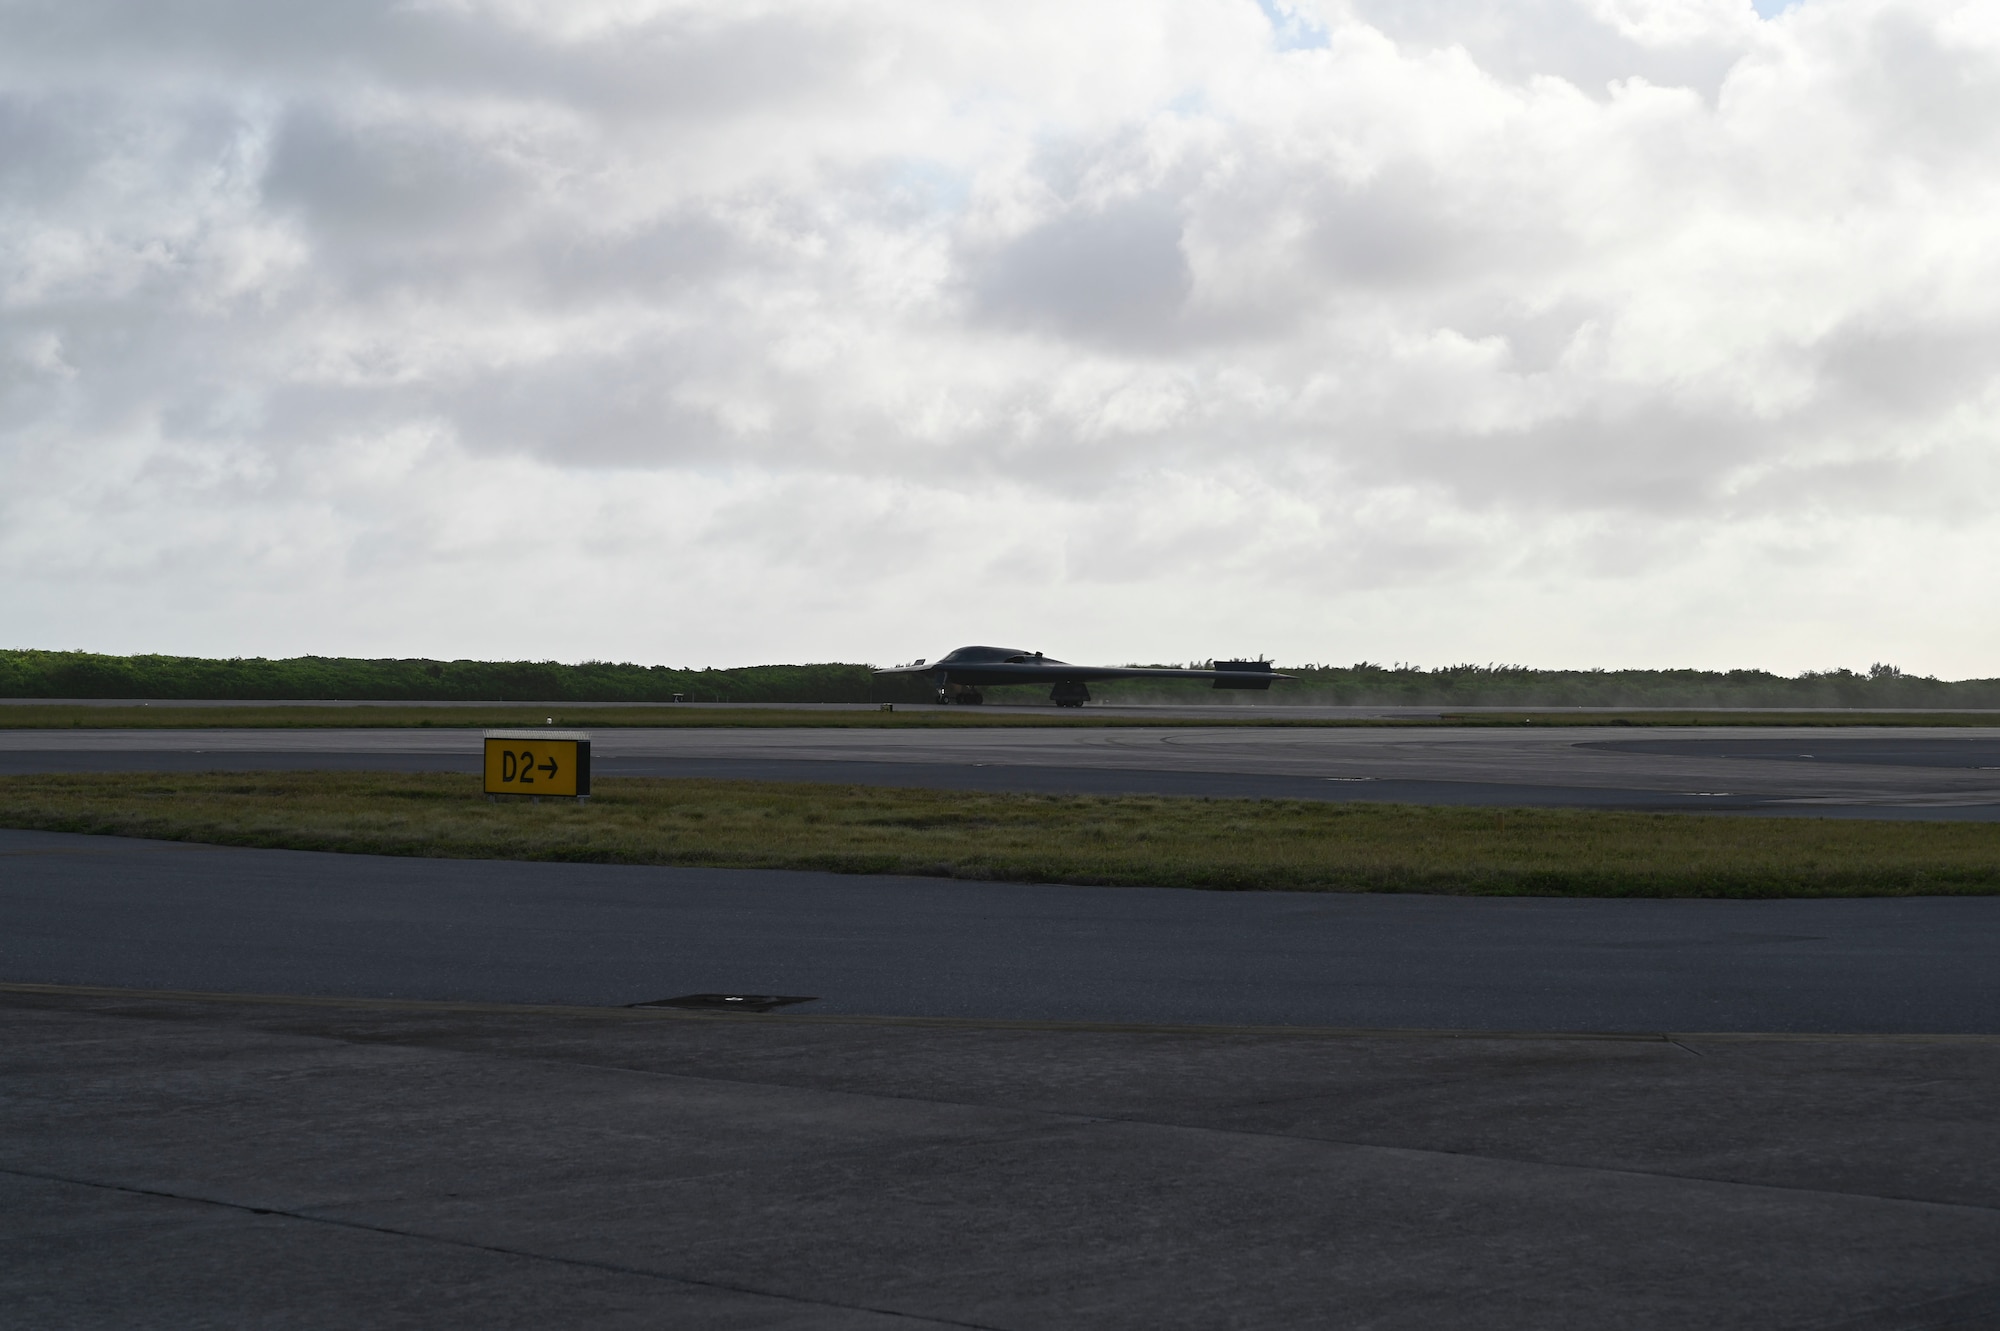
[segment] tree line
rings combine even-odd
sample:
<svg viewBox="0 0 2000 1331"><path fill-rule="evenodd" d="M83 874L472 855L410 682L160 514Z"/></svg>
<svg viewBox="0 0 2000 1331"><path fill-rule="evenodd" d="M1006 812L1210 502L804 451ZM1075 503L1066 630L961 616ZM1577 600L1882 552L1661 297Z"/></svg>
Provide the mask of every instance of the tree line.
<svg viewBox="0 0 2000 1331"><path fill-rule="evenodd" d="M1945 680L1908 674L1891 665L1877 664L1864 671L1841 668L1785 676L1762 670L1540 670L1517 665L1383 666L1364 662L1349 666L1315 665L1277 667L1296 682L1276 684L1270 693L1217 695L1229 701L1289 702L1331 705L1365 705L1529 707L2000 708L2000 679ZM1169 681L1133 681L1093 688L1093 695L1128 702L1192 700L1202 691Z"/></svg>
<svg viewBox="0 0 2000 1331"><path fill-rule="evenodd" d="M868 664L832 663L693 669L606 662L579 663L322 657L217 659L161 655L122 656L28 649L0 651L0 697L191 700L336 700L393 702L512 701L665 703L675 700L735 703L928 701L932 687L924 677L873 678ZM1094 697L1113 702L1291 703L1432 706L2000 708L2000 679L1939 680L1878 663L1864 672L1842 668L1785 676L1759 670L1539 670L1515 665L1389 666L1364 663L1278 667L1296 681L1278 684L1270 693L1215 693L1202 681L1119 681L1091 685ZM985 690L994 702L1038 700L1047 690L1023 686Z"/></svg>
<svg viewBox="0 0 2000 1331"><path fill-rule="evenodd" d="M875 681L866 665L842 663L758 666L730 669L681 669L625 663L333 658L323 657L216 659L159 655L113 656L76 651L0 650L0 696L22 698L205 700L322 700L404 702L511 701L664 703L675 700L736 703L918 701L930 698L929 685L921 680Z"/></svg>

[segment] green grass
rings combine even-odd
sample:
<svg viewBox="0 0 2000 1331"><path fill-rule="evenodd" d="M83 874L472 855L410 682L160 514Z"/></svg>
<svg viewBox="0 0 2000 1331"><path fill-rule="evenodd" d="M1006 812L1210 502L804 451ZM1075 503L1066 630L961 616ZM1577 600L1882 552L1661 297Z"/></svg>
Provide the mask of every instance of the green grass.
<svg viewBox="0 0 2000 1331"><path fill-rule="evenodd" d="M165 775L121 773L0 777L0 825L237 845L438 857L816 869L983 879L1212 888L1594 896L1772 897L1996 893L2000 888L2000 825L1537 810L1503 810L1287 801L1045 796L704 780L604 779L590 802L488 802L472 776L323 773Z"/></svg>
<svg viewBox="0 0 2000 1331"><path fill-rule="evenodd" d="M2000 712L1718 710L1714 709L1559 711L1525 709L1471 713L1443 713L1431 724L1493 727L1531 725L1594 727L1682 727L1705 726L1766 727L2000 727Z"/></svg>
<svg viewBox="0 0 2000 1331"><path fill-rule="evenodd" d="M1210 715L1145 716L1103 711L1016 711L993 707L911 710L811 710L775 707L600 706L497 703L446 707L416 704L210 706L26 704L0 706L0 729L198 729L479 728L553 725L572 728L883 728L887 729L1221 727L1654 726L1873 726L2000 727L2000 713L1655 711L1447 713L1438 718L1290 717L1262 714L1254 707L1216 707Z"/></svg>

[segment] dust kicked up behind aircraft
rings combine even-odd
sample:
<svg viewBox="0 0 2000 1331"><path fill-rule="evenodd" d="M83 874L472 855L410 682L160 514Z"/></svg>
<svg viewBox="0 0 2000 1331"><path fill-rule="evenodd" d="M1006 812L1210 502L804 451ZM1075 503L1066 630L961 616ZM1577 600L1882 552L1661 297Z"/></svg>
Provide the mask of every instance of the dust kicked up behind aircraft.
<svg viewBox="0 0 2000 1331"><path fill-rule="evenodd" d="M909 665L877 670L875 676L926 675L933 677L939 703L983 704L982 686L1047 683L1051 686L1050 700L1060 707L1079 707L1090 699L1089 681L1136 678L1207 678L1216 689L1268 690L1273 681L1293 678L1275 673L1270 662L1261 660L1216 660L1207 669L1081 666L1046 657L1043 653L988 646L964 646L932 662L921 659Z"/></svg>

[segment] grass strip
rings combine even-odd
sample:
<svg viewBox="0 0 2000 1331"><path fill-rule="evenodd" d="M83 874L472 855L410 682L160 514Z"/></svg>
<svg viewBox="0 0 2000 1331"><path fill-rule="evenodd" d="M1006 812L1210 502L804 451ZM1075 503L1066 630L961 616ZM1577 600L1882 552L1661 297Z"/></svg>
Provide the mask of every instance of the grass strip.
<svg viewBox="0 0 2000 1331"><path fill-rule="evenodd" d="M1017 711L992 707L913 710L812 710L776 707L595 707L585 704L503 704L441 707L418 704L198 706L148 706L11 704L0 707L0 730L61 729L474 729L547 725L572 728L855 728L880 729L1215 727L1488 727L1532 725L1598 727L1785 726L2000 727L2000 713L1647 711L1571 713L1526 711L1446 713L1436 717L1307 717L1262 715L1253 707L1217 705L1212 716L1122 714L1103 711Z"/></svg>
<svg viewBox="0 0 2000 1331"><path fill-rule="evenodd" d="M603 779L590 802L489 802L468 774L309 773L73 774L0 777L0 826L279 848L435 857L807 869L997 880L1185 887L1612 897L1794 897L1994 893L2000 890L2000 825L1256 800L994 794L816 784L637 778Z"/></svg>
<svg viewBox="0 0 2000 1331"><path fill-rule="evenodd" d="M1526 709L1483 712L1443 712L1427 725L1482 727L1535 725L1577 727L1947 727L2000 727L2000 712L1848 711L1711 710L1541 711Z"/></svg>

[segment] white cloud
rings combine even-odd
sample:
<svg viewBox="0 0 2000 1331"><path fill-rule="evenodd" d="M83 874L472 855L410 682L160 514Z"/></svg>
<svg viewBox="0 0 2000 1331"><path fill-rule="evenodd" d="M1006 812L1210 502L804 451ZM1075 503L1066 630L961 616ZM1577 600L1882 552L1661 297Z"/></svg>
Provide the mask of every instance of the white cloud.
<svg viewBox="0 0 2000 1331"><path fill-rule="evenodd" d="M1943 0L1817 0L1760 15L1738 0L1189 1L1149 6L631 3L60 3L0 11L0 639L121 650L603 656L691 663L931 655L962 637L1114 659L1271 651L1289 659L1815 666L1883 659L1948 674L2000 674L1979 571L2000 559L1994 491L2000 336L2000 26L1987 6Z"/></svg>

